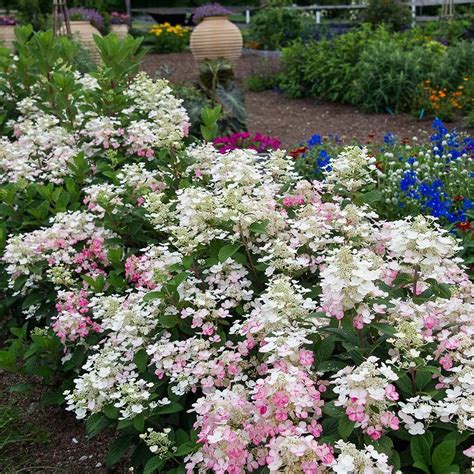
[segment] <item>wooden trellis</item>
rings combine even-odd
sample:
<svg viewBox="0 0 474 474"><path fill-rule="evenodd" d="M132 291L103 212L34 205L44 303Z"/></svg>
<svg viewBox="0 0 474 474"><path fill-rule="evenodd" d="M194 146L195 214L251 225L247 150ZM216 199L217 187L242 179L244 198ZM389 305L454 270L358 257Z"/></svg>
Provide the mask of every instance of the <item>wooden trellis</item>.
<svg viewBox="0 0 474 474"><path fill-rule="evenodd" d="M443 0L441 15L442 18L452 18L454 15L454 0Z"/></svg>
<svg viewBox="0 0 474 474"><path fill-rule="evenodd" d="M72 36L66 1L67 0L53 0L53 16L52 23L53 35L57 36L66 34L69 38Z"/></svg>

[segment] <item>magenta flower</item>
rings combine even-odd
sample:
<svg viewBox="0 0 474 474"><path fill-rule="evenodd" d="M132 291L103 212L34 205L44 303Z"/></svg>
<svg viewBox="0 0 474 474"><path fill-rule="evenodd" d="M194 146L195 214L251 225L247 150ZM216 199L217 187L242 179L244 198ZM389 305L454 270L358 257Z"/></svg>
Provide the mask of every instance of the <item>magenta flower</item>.
<svg viewBox="0 0 474 474"><path fill-rule="evenodd" d="M259 153L261 153L273 150L278 150L282 142L277 137L266 136L259 133L252 135L248 132L239 132L228 136L217 137L213 142L219 152L223 154L229 151L237 149L250 149L255 150Z"/></svg>

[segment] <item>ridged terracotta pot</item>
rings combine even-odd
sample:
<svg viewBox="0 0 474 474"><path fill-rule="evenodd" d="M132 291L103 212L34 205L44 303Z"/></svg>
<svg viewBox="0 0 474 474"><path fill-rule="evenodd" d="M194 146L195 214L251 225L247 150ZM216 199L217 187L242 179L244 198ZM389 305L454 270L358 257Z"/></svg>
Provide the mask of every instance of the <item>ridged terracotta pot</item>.
<svg viewBox="0 0 474 474"><path fill-rule="evenodd" d="M74 38L82 44L84 48L88 51L92 59L97 65L100 61L100 57L99 52L93 38L93 35L97 35L101 36L101 33L93 26L87 21L70 21L71 28L71 32Z"/></svg>
<svg viewBox="0 0 474 474"><path fill-rule="evenodd" d="M224 16L211 16L203 19L192 32L190 40L191 51L195 60L199 62L209 59L215 59L223 57L235 64L242 54L243 41L241 32L237 26L230 22L228 18Z"/></svg>
<svg viewBox="0 0 474 474"><path fill-rule="evenodd" d="M128 33L128 25L124 24L112 24L111 27L111 31L116 34L119 38L124 38Z"/></svg>
<svg viewBox="0 0 474 474"><path fill-rule="evenodd" d="M14 51L14 47L13 43L15 39L15 35L14 32L15 26L9 25L3 25L1 26L0 27L0 45L11 50L12 51Z"/></svg>

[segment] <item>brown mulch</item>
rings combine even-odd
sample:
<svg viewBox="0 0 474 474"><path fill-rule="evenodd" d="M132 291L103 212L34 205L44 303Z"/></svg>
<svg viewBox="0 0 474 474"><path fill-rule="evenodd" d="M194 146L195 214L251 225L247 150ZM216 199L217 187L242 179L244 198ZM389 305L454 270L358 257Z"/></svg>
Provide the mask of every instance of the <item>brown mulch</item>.
<svg viewBox="0 0 474 474"><path fill-rule="evenodd" d="M85 433L84 424L76 420L74 415L57 406L45 406L40 400L44 390L39 381L16 374L10 374L0 371L0 402L2 407L9 406L15 415L15 420L10 430L20 433L25 438L23 442L14 444L0 450L0 472L7 474L25 473L46 474L121 474L128 472L123 465L112 469L106 468L104 464L104 459L114 434L111 430L104 432L89 440ZM25 383L34 383L33 391L21 394L8 392L10 387Z"/></svg>
<svg viewBox="0 0 474 474"><path fill-rule="evenodd" d="M363 143L369 141L382 142L385 134L390 131L401 138L409 138L432 131L431 127L432 119L420 120L408 114L367 114L352 106L334 103L312 98L298 99L291 99L275 91L268 91L255 93L247 91L245 95L249 131L258 132L280 138L284 147L289 148L307 139L315 133L325 136L337 134L342 141L347 142L354 140ZM144 58L143 69L153 76L167 77L172 82L182 83L198 79L197 68L190 52L160 55L151 53ZM245 52L235 68L236 79L241 83L246 76L279 71L281 67L277 58L267 58ZM462 130L463 123L458 121L448 125Z"/></svg>

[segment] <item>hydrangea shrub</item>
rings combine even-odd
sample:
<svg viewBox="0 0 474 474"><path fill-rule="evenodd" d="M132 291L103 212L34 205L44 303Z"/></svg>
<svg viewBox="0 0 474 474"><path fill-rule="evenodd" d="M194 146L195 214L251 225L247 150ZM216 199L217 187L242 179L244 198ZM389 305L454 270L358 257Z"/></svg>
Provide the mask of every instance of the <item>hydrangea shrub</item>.
<svg viewBox="0 0 474 474"><path fill-rule="evenodd" d="M105 461L111 466L124 455L137 472L190 473L298 472L315 473L464 472L471 468L474 379L472 374L474 289L459 253L461 243L432 217L413 216L391 221L382 219L370 205L364 189L374 185L376 162L364 148L347 147L331 159L332 167L326 183L301 178L293 158L282 150L270 151L265 161L254 150L236 149L223 154L211 144L186 143L188 118L164 81L154 81L142 74L117 76L121 64L92 76L74 75L80 98L73 119L56 114L49 119L41 94L20 105L19 118L11 123L12 135L3 138L1 194L5 197L1 276L11 319L20 323L11 332L16 338L8 350L0 352L0 366L46 377L61 376L62 384L56 388L56 398L85 423L91 436L110 426L119 432ZM34 133L43 122L52 139ZM10 149L18 154L18 170L10 158ZM48 169L35 165L42 158ZM25 135L33 138L18 146Z"/></svg>

